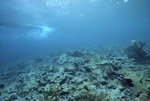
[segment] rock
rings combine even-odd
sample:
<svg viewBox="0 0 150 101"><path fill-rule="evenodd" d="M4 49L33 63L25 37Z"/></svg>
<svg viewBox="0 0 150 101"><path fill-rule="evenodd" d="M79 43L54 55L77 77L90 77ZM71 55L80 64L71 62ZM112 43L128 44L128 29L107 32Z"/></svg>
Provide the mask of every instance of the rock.
<svg viewBox="0 0 150 101"><path fill-rule="evenodd" d="M83 68L87 71L85 72L91 73L92 71L90 67L88 66L83 66Z"/></svg>
<svg viewBox="0 0 150 101"><path fill-rule="evenodd" d="M78 85L78 89L83 89L84 87L87 91L86 87L87 89L90 84L91 86L91 82L83 82L83 83Z"/></svg>
<svg viewBox="0 0 150 101"><path fill-rule="evenodd" d="M116 89L119 84L118 80L116 79L109 81L109 84L106 86L110 89ZM119 87L120 87L120 86L119 85Z"/></svg>
<svg viewBox="0 0 150 101"><path fill-rule="evenodd" d="M82 57L84 55L80 52L82 51L74 51L70 52L67 52L67 54L73 57Z"/></svg>
<svg viewBox="0 0 150 101"><path fill-rule="evenodd" d="M8 98L9 99L5 101L13 101L18 99L16 95L12 95Z"/></svg>
<svg viewBox="0 0 150 101"><path fill-rule="evenodd" d="M110 89L115 89L116 88L113 84L109 84L106 86Z"/></svg>
<svg viewBox="0 0 150 101"><path fill-rule="evenodd" d="M109 95L108 94L108 93L102 91L99 93L98 94L96 88L90 87L89 86L89 91L88 91L85 89L81 89L80 91L76 91L74 95L76 101L111 101L111 99Z"/></svg>
<svg viewBox="0 0 150 101"><path fill-rule="evenodd" d="M85 64L83 62L82 60L77 60L73 62L75 67L78 68L76 67L80 67Z"/></svg>
<svg viewBox="0 0 150 101"><path fill-rule="evenodd" d="M0 88L4 88L5 87L4 84L0 84Z"/></svg>
<svg viewBox="0 0 150 101"><path fill-rule="evenodd" d="M147 89L150 90L150 85L147 85Z"/></svg>
<svg viewBox="0 0 150 101"><path fill-rule="evenodd" d="M66 74L74 75L76 72L76 68L72 65L68 65L64 68L64 72L68 73Z"/></svg>
<svg viewBox="0 0 150 101"><path fill-rule="evenodd" d="M50 92L50 85L46 85L44 88L45 93L46 92Z"/></svg>
<svg viewBox="0 0 150 101"><path fill-rule="evenodd" d="M109 61L104 59L105 60L101 60L98 64L102 65L103 66L110 64L109 63Z"/></svg>
<svg viewBox="0 0 150 101"><path fill-rule="evenodd" d="M46 81L42 80L37 80L37 81L40 87L41 86L44 86L48 83Z"/></svg>
<svg viewBox="0 0 150 101"><path fill-rule="evenodd" d="M52 96L48 96L48 101L56 101L56 98Z"/></svg>
<svg viewBox="0 0 150 101"><path fill-rule="evenodd" d="M64 54L60 56L57 62L60 66L61 65L64 64L67 60L67 54Z"/></svg>
<svg viewBox="0 0 150 101"><path fill-rule="evenodd" d="M142 101L150 101L150 98L146 95L148 94L143 94L145 93L141 94L140 93L139 100Z"/></svg>
<svg viewBox="0 0 150 101"><path fill-rule="evenodd" d="M64 95L69 94L69 89L63 89L60 94L60 95Z"/></svg>
<svg viewBox="0 0 150 101"><path fill-rule="evenodd" d="M107 92L101 91L96 97L94 101L112 101L111 97L109 96Z"/></svg>
<svg viewBox="0 0 150 101"><path fill-rule="evenodd" d="M150 78L146 78L145 80L150 82Z"/></svg>
<svg viewBox="0 0 150 101"><path fill-rule="evenodd" d="M78 90L74 92L74 96L76 101L79 101L77 100L82 98L82 97L87 95L87 91L84 89L80 90ZM85 99L85 101L86 101L86 100Z"/></svg>
<svg viewBox="0 0 150 101"><path fill-rule="evenodd" d="M112 101L125 101L127 100L123 99L126 95L125 96L124 92L122 92L117 88L115 89L111 89L109 92L110 95L112 99Z"/></svg>
<svg viewBox="0 0 150 101"><path fill-rule="evenodd" d="M60 93L59 91L61 88L62 87L58 84L54 84L53 86L52 84L51 90L53 94L54 95Z"/></svg>
<svg viewBox="0 0 150 101"><path fill-rule="evenodd" d="M74 77L71 81L72 83L76 83L79 84L83 82L83 79L79 77Z"/></svg>
<svg viewBox="0 0 150 101"><path fill-rule="evenodd" d="M35 57L33 58L36 63L39 63L45 60L40 56L41 57Z"/></svg>
<svg viewBox="0 0 150 101"><path fill-rule="evenodd" d="M101 75L103 75L103 78L108 79L108 76L106 72L105 72Z"/></svg>
<svg viewBox="0 0 150 101"><path fill-rule="evenodd" d="M42 93L40 94L44 93L44 90L40 87L37 89L38 93Z"/></svg>
<svg viewBox="0 0 150 101"><path fill-rule="evenodd" d="M48 96L48 101L53 101L53 100L52 96Z"/></svg>
<svg viewBox="0 0 150 101"><path fill-rule="evenodd" d="M65 83L66 81L66 77L61 78L61 81L58 83L61 85Z"/></svg>
<svg viewBox="0 0 150 101"><path fill-rule="evenodd" d="M103 79L99 81L101 82L100 83L103 85L107 85L109 83L105 80Z"/></svg>
<svg viewBox="0 0 150 101"><path fill-rule="evenodd" d="M122 91L126 89L122 86L120 85L119 84L118 88L121 92Z"/></svg>
<svg viewBox="0 0 150 101"><path fill-rule="evenodd" d="M149 100L150 98L150 92L149 90L147 97Z"/></svg>

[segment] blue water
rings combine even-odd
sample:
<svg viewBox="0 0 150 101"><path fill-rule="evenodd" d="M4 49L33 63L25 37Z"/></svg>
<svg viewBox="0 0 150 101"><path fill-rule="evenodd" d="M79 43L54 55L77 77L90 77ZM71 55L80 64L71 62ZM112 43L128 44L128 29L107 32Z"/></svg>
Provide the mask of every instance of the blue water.
<svg viewBox="0 0 150 101"><path fill-rule="evenodd" d="M115 46L126 44L130 44L131 40L145 41L149 42L150 34L150 0L89 0L1 0L0 3L0 63L3 63L7 61L18 59L23 57L50 51L55 51L64 49L69 48L77 47L83 48L81 47L104 46Z"/></svg>

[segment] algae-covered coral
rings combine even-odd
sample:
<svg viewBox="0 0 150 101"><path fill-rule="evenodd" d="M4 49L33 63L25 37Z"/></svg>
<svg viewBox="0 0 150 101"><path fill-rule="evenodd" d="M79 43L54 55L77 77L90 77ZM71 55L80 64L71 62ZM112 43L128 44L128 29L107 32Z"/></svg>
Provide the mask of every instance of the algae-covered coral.
<svg viewBox="0 0 150 101"><path fill-rule="evenodd" d="M145 78L147 78L144 74L143 72L139 72L129 71L121 71L120 74L122 74L124 79L129 82L127 83L130 84L132 90L131 95L132 93L132 98L135 99L141 99L140 101L145 101L147 100L142 100L144 97L144 99L148 99L147 98L146 96L149 96L149 93L150 91L148 87L150 84L150 82L145 80L147 79ZM147 95L145 96L145 97L142 95ZM142 97L142 99L140 98Z"/></svg>

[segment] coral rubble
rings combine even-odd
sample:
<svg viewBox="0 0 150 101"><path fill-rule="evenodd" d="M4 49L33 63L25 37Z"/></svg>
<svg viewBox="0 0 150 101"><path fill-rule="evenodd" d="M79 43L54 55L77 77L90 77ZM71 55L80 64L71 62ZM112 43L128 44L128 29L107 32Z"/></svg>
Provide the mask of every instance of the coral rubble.
<svg viewBox="0 0 150 101"><path fill-rule="evenodd" d="M38 57L38 56L26 60L12 65L10 63L8 70L0 74L0 100L3 101L150 101L150 82L149 78L150 71L147 70L150 69L150 64L140 64L132 61L127 58L122 48L118 48L113 48L108 49L102 48L95 49L77 50L72 50L66 51L59 53L52 53Z"/></svg>

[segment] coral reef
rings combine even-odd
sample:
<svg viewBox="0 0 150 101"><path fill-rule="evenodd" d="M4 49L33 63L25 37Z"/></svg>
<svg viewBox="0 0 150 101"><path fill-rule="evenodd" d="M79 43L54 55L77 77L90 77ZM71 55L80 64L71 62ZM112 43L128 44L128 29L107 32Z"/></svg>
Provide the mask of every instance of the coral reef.
<svg viewBox="0 0 150 101"><path fill-rule="evenodd" d="M146 44L146 42L139 42L139 44L135 41L137 40L133 40L130 42L134 45L127 47L127 49L125 51L129 59L130 58L134 58L135 60L135 61L139 62L147 60L150 60L150 56L148 54L144 49L143 51L143 48Z"/></svg>
<svg viewBox="0 0 150 101"><path fill-rule="evenodd" d="M0 100L3 101L34 101L150 101L150 78L149 76L150 72L150 68L149 64L142 64L134 62L126 57L122 48L114 48L108 48L110 49L103 48L75 50L69 50L59 53L53 53L42 55L27 59L26 61L18 62L14 62L12 66L12 64L8 65L8 69L0 74Z"/></svg>

